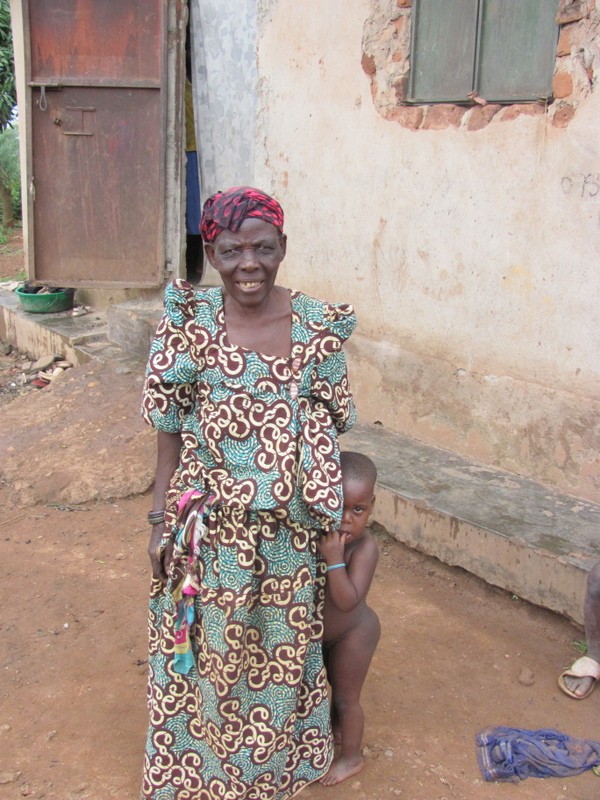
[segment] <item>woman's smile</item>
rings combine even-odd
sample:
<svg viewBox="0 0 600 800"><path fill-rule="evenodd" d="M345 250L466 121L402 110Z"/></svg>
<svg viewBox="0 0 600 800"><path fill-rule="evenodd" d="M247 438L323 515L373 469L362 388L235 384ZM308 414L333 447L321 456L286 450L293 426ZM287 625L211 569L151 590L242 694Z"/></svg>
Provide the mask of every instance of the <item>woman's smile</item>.
<svg viewBox="0 0 600 800"><path fill-rule="evenodd" d="M245 280L247 281L237 281L237 286L244 291L249 291L254 290L259 288L263 285L264 281L259 280L255 280L251 281Z"/></svg>

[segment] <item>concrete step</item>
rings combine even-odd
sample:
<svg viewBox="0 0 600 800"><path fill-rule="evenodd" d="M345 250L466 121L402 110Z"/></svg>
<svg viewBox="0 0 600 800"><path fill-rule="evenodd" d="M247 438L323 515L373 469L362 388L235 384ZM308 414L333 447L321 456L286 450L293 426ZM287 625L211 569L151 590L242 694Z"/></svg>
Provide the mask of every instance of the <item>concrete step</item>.
<svg viewBox="0 0 600 800"><path fill-rule="evenodd" d="M533 481L472 462L451 452L432 447L374 424L358 425L341 438L341 447L367 453L378 466L377 498L373 519L400 541L413 548L436 557L445 563L461 567L485 580L531 602L555 611L581 624L583 620L583 601L587 573L600 558L600 505L554 491Z"/></svg>
<svg viewBox="0 0 600 800"><path fill-rule="evenodd" d="M559 613L581 624L587 572L600 558L600 506L554 491L527 479L468 461L456 454L426 445L375 424L360 424L341 438L342 449L355 449L370 455L378 466L379 476L374 520L398 540L415 549L439 558L442 562L464 568L489 583L500 587L519 597ZM106 315L94 313L74 318L68 311L56 314L28 314L19 309L16 295L0 290L0 338L35 356L50 352L60 353L77 365L93 358L114 362L117 370L143 370L150 344L162 312L162 303L137 301L112 307Z"/></svg>
<svg viewBox="0 0 600 800"><path fill-rule="evenodd" d="M85 353L85 346L93 341L107 340L106 314L94 311L74 317L71 310L54 313L30 313L22 310L17 296L14 292L0 289L0 339L11 344L18 349L37 357L49 353L60 354L75 365L87 362L90 356Z"/></svg>
<svg viewBox="0 0 600 800"><path fill-rule="evenodd" d="M132 369L143 370L152 336L161 315L162 303L124 304L125 308L121 311L117 306L104 313L94 310L79 316L73 316L71 311L45 314L24 312L15 293L0 289L0 339L35 357L50 353L60 354L75 365L86 363L91 359L114 362L119 369ZM139 307L135 314L129 309L130 305Z"/></svg>
<svg viewBox="0 0 600 800"><path fill-rule="evenodd" d="M158 324L161 318L163 309L162 301L159 299L153 302L145 301L134 301L111 306L107 312L107 335L109 340L141 359L145 362Z"/></svg>

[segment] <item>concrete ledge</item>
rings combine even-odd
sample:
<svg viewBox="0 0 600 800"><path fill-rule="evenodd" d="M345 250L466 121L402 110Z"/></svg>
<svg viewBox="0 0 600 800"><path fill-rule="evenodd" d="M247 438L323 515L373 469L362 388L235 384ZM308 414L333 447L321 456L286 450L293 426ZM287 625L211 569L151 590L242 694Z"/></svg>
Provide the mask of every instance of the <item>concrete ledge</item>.
<svg viewBox="0 0 600 800"><path fill-rule="evenodd" d="M162 298L158 298L155 302L135 302L118 304L109 308L107 312L108 337L110 341L119 345L145 362L148 357L150 347L163 312Z"/></svg>
<svg viewBox="0 0 600 800"><path fill-rule="evenodd" d="M600 558L600 506L556 492L532 481L470 462L455 454L428 446L375 425L359 425L341 438L342 449L357 449L373 458L379 472L376 507L372 518L398 540L413 548L436 557L445 563L462 567L485 580L531 602L558 612L581 624L587 572Z"/></svg>
<svg viewBox="0 0 600 800"><path fill-rule="evenodd" d="M51 353L60 354L74 365L81 365L93 359L115 362L119 371L143 370L148 350L142 356L133 345L128 347L128 341L135 346L137 339L124 333L122 346L108 339L107 313L95 311L76 317L69 311L47 314L34 314L23 311L14 292L0 290L0 340L10 343L16 348L35 357Z"/></svg>
<svg viewBox="0 0 600 800"><path fill-rule="evenodd" d="M28 313L21 308L18 298L14 292L0 290L0 339L11 344L16 348L35 357L50 353L60 354L74 365L85 363L91 358L84 348L87 342L101 339L106 336L106 323L104 315L96 312L74 317L70 311L46 314Z"/></svg>

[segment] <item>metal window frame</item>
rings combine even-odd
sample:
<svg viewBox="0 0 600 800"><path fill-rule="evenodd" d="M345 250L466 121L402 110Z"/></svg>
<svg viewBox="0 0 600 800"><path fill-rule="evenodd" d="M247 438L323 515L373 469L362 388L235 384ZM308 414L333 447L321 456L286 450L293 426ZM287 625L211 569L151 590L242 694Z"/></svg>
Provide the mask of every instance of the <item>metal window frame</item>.
<svg viewBox="0 0 600 800"><path fill-rule="evenodd" d="M434 99L415 96L415 71L413 67L415 60L415 54L417 46L417 31L420 5L422 0L413 0L411 15L410 56L410 67L408 79L407 97L404 103L408 105L438 104L471 105L472 101L471 97L460 98L453 96L442 96ZM476 93L480 81L481 63L482 31L484 12L483 6L486 0L477 0L476 36L474 56L471 72L471 92ZM532 97L486 98L489 102L507 105L521 103L531 103L543 101L548 101L551 97L551 89L547 96ZM558 39L558 25L557 27L557 41Z"/></svg>

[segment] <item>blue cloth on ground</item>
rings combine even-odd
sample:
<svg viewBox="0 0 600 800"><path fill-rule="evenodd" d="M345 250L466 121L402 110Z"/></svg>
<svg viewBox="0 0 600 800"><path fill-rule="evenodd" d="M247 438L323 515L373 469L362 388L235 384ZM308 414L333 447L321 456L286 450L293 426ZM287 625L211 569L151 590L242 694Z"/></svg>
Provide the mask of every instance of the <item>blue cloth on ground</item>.
<svg viewBox="0 0 600 800"><path fill-rule="evenodd" d="M579 774L600 764L600 742L572 737L553 729L527 730L500 726L487 728L479 732L476 737L478 763L485 781L509 781L516 782L531 777L566 777Z"/></svg>

